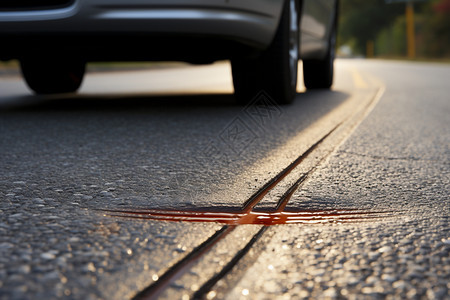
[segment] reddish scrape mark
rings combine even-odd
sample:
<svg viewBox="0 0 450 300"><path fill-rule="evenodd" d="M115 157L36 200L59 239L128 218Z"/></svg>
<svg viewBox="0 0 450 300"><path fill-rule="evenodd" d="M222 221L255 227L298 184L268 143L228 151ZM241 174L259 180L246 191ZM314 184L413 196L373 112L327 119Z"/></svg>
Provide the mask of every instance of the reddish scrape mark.
<svg viewBox="0 0 450 300"><path fill-rule="evenodd" d="M242 212L238 213L226 212L210 212L190 211L158 210L150 209L137 211L125 210L107 210L110 216L128 217L133 218L163 221L180 222L212 222L230 225L238 225L253 224L270 226L272 225L305 223L309 224L320 223L339 223L357 221L368 219L380 218L385 212L372 212L353 210L343 210L299 211L255 212Z"/></svg>

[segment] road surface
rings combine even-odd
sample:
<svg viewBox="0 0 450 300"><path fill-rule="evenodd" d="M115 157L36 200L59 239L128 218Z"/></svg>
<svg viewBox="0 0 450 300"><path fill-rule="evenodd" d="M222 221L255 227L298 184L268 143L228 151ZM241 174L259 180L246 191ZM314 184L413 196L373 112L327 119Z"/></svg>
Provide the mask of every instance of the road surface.
<svg viewBox="0 0 450 300"><path fill-rule="evenodd" d="M300 84L295 102L288 106L272 106L273 99L262 91L247 108L234 104L229 64L221 63L210 66L174 66L159 69L90 73L78 95L33 96L17 76L1 76L0 85L0 299L7 299L155 299L224 298L228 299L351 298L417 298L444 299L449 297L450 267L449 199L450 163L450 109L449 92L450 65L356 60L338 60L335 85L332 91L306 91Z"/></svg>

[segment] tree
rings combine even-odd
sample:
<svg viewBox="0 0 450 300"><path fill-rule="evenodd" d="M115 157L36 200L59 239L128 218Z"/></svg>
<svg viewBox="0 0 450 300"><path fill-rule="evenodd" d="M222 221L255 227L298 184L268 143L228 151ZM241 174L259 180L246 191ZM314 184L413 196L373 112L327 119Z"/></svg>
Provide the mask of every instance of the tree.
<svg viewBox="0 0 450 300"><path fill-rule="evenodd" d="M450 0L439 0L430 2L425 8L422 17L422 30L418 33L420 38L424 42L420 45L422 55L428 57L450 57Z"/></svg>
<svg viewBox="0 0 450 300"><path fill-rule="evenodd" d="M404 13L404 5L400 4L386 4L384 0L342 0L340 10L340 23L339 27L340 41L340 45L349 44L353 46L353 50L357 53L365 53L367 41L371 41L375 40L380 31L393 23L397 17Z"/></svg>
<svg viewBox="0 0 450 300"><path fill-rule="evenodd" d="M375 41L375 46L376 54L383 55L394 56L405 55L406 50L405 13L405 3L397 3L387 4L385 0L341 0L340 15L339 45L350 45L355 53L364 54L366 51L366 45L367 41ZM415 9L417 52L420 56L429 57L450 57L450 0L429 0L429 1L414 3Z"/></svg>

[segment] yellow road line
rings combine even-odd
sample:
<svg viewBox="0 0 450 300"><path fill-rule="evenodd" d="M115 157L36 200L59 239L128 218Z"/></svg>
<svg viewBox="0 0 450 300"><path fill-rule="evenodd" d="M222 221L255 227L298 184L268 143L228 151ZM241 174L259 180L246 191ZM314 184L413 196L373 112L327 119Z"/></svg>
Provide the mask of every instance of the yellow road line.
<svg viewBox="0 0 450 300"><path fill-rule="evenodd" d="M358 88L365 89L369 87L368 83L365 81L359 72L356 68L352 68L351 71L351 72L355 86Z"/></svg>

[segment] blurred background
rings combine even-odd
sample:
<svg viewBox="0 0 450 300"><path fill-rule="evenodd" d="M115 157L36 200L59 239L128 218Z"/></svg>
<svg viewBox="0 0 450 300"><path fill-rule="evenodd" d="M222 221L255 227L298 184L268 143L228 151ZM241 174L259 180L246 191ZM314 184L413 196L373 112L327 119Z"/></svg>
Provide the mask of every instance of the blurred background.
<svg viewBox="0 0 450 300"><path fill-rule="evenodd" d="M339 36L339 55L344 56L358 56L373 57L394 58L445 59L450 60L450 0L423 0L419 1L397 0L341 0Z"/></svg>

